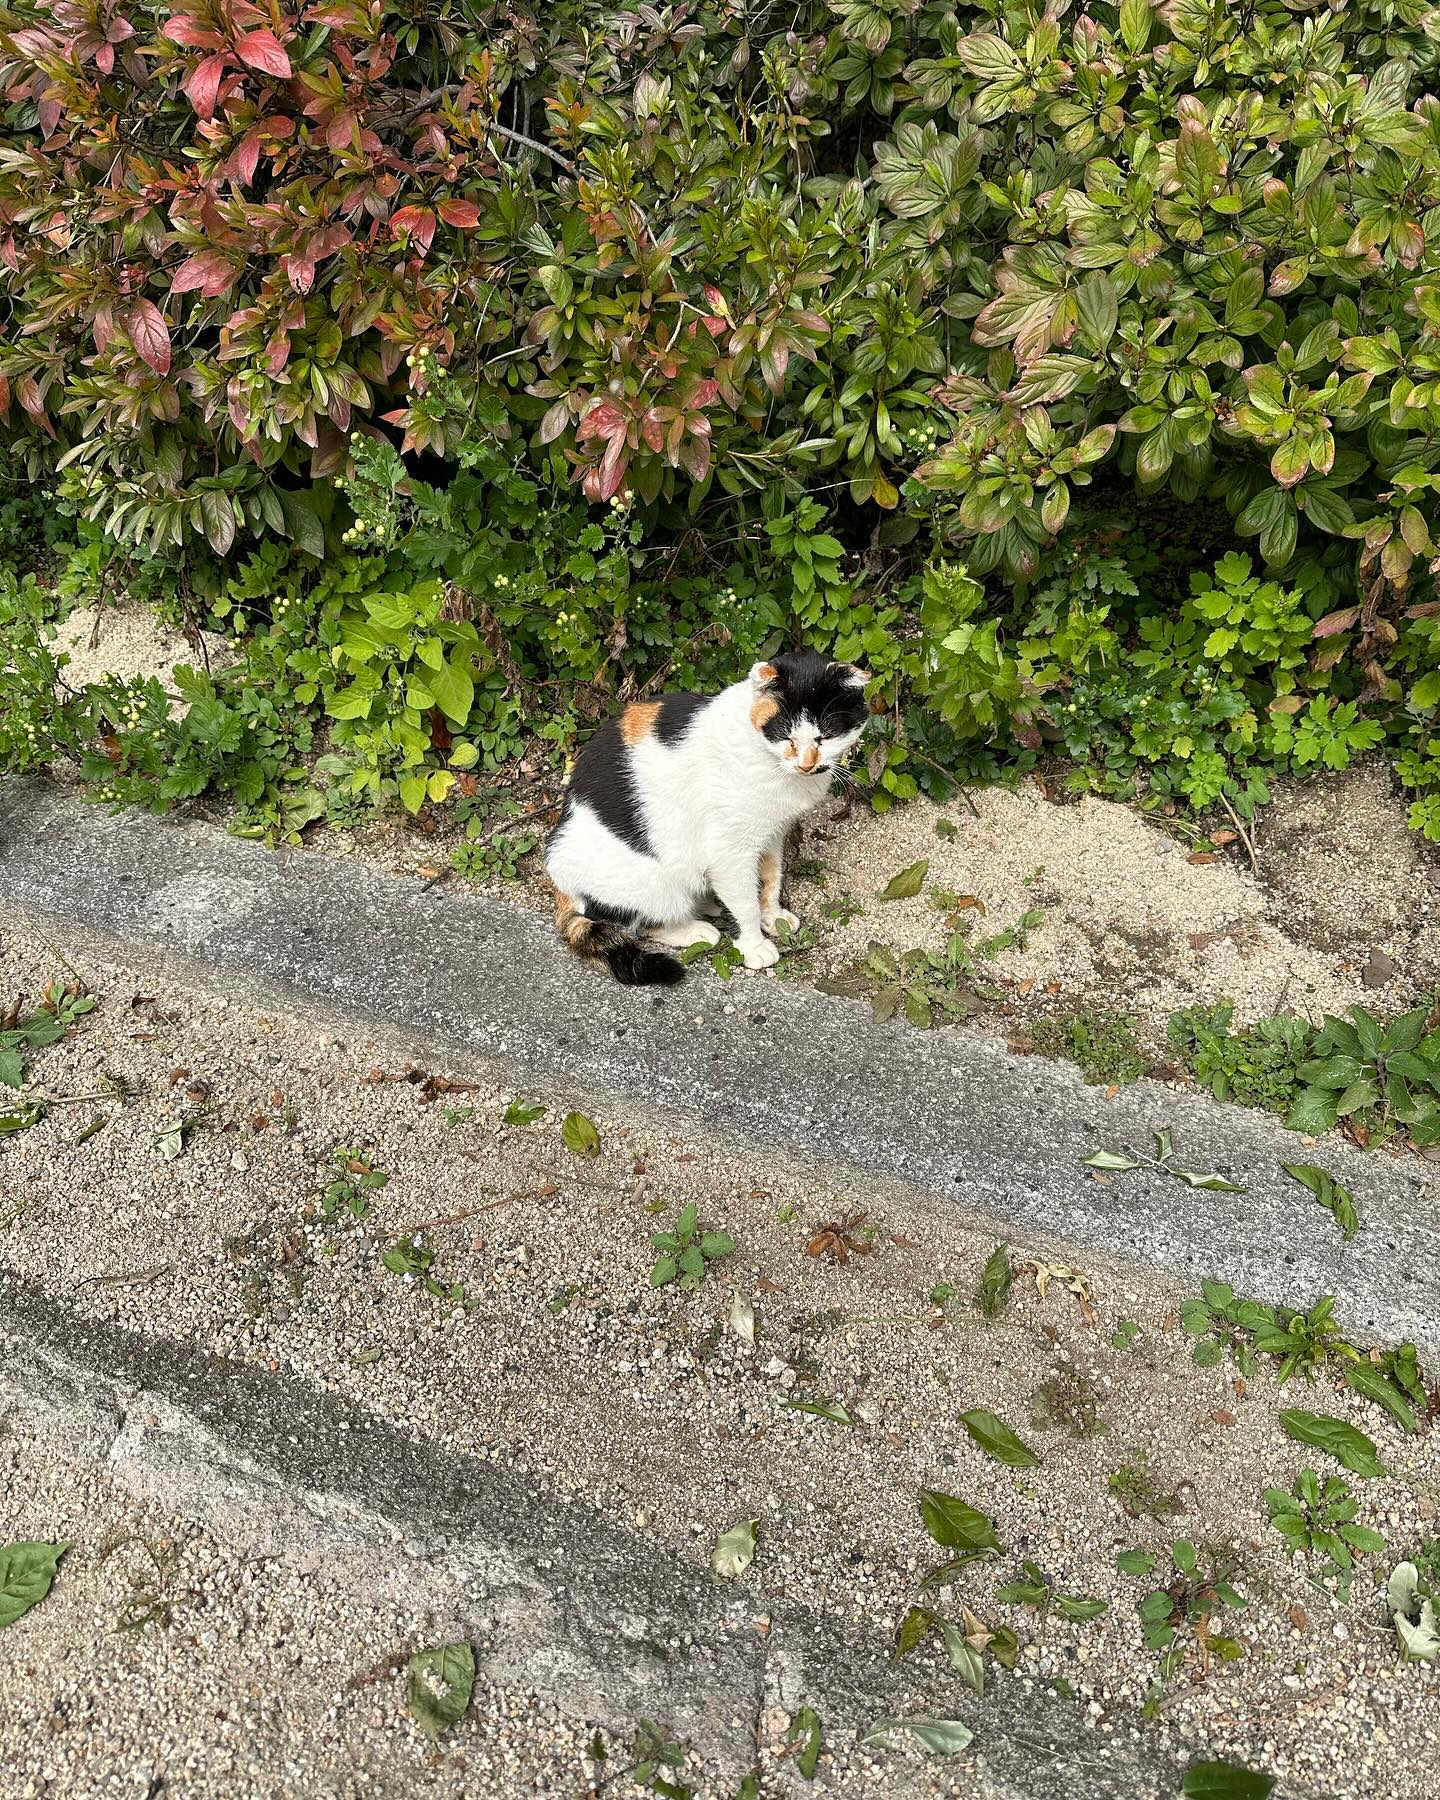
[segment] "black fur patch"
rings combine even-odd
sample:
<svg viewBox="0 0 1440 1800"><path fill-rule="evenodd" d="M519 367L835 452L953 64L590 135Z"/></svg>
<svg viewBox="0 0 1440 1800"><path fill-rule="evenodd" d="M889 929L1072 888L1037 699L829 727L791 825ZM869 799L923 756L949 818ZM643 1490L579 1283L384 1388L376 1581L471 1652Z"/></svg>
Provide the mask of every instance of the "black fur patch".
<svg viewBox="0 0 1440 1800"><path fill-rule="evenodd" d="M640 854L652 854L631 776L629 748L622 738L618 721L612 718L599 728L578 755L568 791L573 800L588 803L608 830Z"/></svg>
<svg viewBox="0 0 1440 1800"><path fill-rule="evenodd" d="M788 737L801 716L810 718L825 737L838 737L863 725L868 712L862 688L853 684L849 667L809 651L783 653L769 659L778 679L763 691L778 702L778 711L761 727L768 739L777 743Z"/></svg>
<svg viewBox="0 0 1440 1800"><path fill-rule="evenodd" d="M674 985L685 978L685 967L678 959L660 952L647 949L628 937L624 942L607 947L606 957L612 976L624 985Z"/></svg>
<svg viewBox="0 0 1440 1800"><path fill-rule="evenodd" d="M706 697L680 692L672 692L662 696L654 733L663 745L672 746L681 740L696 716L709 703Z"/></svg>

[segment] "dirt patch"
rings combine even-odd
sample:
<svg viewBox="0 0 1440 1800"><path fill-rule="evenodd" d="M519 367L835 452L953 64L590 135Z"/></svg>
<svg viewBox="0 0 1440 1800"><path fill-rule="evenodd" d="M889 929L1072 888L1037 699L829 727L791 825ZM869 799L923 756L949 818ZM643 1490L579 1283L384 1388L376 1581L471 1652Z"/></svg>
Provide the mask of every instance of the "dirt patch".
<svg viewBox="0 0 1440 1800"><path fill-rule="evenodd" d="M832 973L859 958L873 938L895 949L943 949L959 902L973 944L1000 933L1030 913L1044 913L1020 942L998 951L984 966L1007 999L1001 1014L1100 1008L1132 1013L1155 1044L1163 1039L1165 1020L1178 1007L1229 996L1242 1022L1285 1010L1316 1015L1361 1002L1390 1013L1418 1001L1440 977L1435 929L1440 861L1405 828L1404 810L1383 771L1374 769L1283 795L1261 821L1256 836L1258 877L1238 841L1217 856L1192 860L1188 833L1124 806L1089 797L1072 806L1050 803L1036 789L980 791L943 809L923 800L878 818L858 811L812 823L790 884L791 903L804 919L825 924L815 967ZM921 892L892 902L879 898L892 876L922 860L928 864Z"/></svg>
<svg viewBox="0 0 1440 1800"><path fill-rule="evenodd" d="M70 656L62 677L67 686L76 690L115 674L127 680L155 677L172 697L177 696L173 671L180 665L219 670L234 661L234 652L224 638L210 633L197 633L198 643L191 643L183 634L165 627L149 607L77 608L58 630L56 648ZM175 709L182 717L187 706L180 701Z"/></svg>
<svg viewBox="0 0 1440 1800"><path fill-rule="evenodd" d="M1432 985L1440 975L1440 856L1406 825L1406 806L1383 767L1372 765L1285 792L1267 818L1264 834L1264 879L1273 912L1285 918L1292 936L1354 960L1375 946L1401 961L1416 984Z"/></svg>

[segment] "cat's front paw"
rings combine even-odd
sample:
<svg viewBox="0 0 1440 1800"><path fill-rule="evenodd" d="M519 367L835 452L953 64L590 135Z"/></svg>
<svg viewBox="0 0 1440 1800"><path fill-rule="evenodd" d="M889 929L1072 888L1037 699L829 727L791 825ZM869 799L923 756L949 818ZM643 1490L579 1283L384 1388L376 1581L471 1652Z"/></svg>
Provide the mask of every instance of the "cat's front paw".
<svg viewBox="0 0 1440 1800"><path fill-rule="evenodd" d="M773 935L777 926L783 926L793 933L800 928L800 919L792 912L783 908L777 910L773 916L765 920L765 930Z"/></svg>
<svg viewBox="0 0 1440 1800"><path fill-rule="evenodd" d="M774 965L779 959L780 952L775 943L762 937L758 942L752 943L737 942L736 946L743 958L745 968L752 970L760 970Z"/></svg>

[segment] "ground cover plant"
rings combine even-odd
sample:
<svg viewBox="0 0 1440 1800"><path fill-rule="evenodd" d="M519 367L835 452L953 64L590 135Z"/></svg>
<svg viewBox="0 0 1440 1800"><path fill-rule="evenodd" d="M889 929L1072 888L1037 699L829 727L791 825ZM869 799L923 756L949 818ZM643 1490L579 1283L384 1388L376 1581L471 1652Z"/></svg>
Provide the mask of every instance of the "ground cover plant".
<svg viewBox="0 0 1440 1800"><path fill-rule="evenodd" d="M24 0L0 7L0 254L7 266L0 401L11 478L0 521L21 544L0 584L0 766L75 754L104 798L167 805L213 788L232 798L241 829L278 837L394 803L414 811L473 801L537 739L552 768L619 687L723 682L785 637L867 661L882 719L863 778L877 804L1065 755L1076 787L1249 812L1277 772L1336 767L1383 745L1413 797L1412 824L1440 839L1440 614L1430 566L1440 454L1440 301L1433 224L1440 186L1437 44L1430 8L1381 0L1331 11L1288 0L1249 5L804 0L781 15L716 4L629 14L596 1L474 6L455 18L345 0ZM238 637L236 666L194 675L183 721L155 691L117 683L55 702L48 619L120 588L155 596L176 622ZM34 567L35 519L50 518L57 554Z"/></svg>

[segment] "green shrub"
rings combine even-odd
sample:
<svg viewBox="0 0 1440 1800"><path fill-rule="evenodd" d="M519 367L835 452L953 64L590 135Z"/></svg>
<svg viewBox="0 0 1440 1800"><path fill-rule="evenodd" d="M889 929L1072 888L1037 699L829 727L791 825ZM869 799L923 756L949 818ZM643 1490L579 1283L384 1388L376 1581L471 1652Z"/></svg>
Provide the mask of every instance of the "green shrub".
<svg viewBox="0 0 1440 1800"><path fill-rule="evenodd" d="M1332 10L1291 3L859 0L625 14L601 0L424 10L355 0L13 0L0 6L0 253L8 265L0 421L13 469L58 482L59 507L158 557L127 572L181 623L222 622L275 709L247 712L223 676L165 771L106 714L112 788L228 782L275 827L314 808L304 735L323 731L329 817L375 803L443 803L465 769L496 771L537 729L557 753L629 682L716 687L787 636L866 662L879 678L867 780L878 805L1066 753L1082 788L1249 812L1277 772L1341 766L1383 743L1411 794L1411 824L1440 841L1440 608L1429 572L1440 470L1440 108L1433 10L1418 0L1371 0ZM112 550L91 532L60 579L70 599L104 590ZM401 467L382 434L437 464Z"/></svg>

